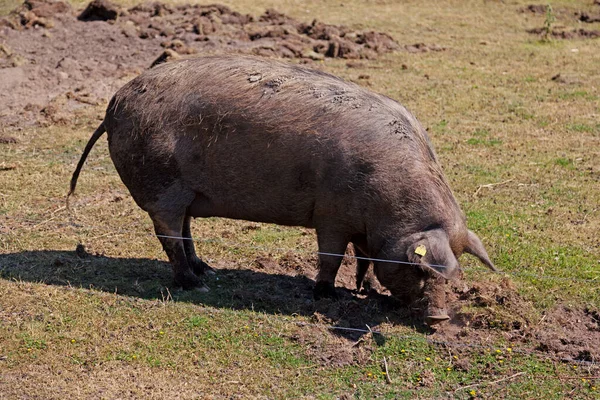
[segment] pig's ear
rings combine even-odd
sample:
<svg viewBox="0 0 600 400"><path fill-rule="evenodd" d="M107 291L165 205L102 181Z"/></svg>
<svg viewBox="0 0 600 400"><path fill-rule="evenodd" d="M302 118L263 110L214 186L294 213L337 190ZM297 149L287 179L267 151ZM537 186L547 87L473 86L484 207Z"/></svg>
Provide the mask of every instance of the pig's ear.
<svg viewBox="0 0 600 400"><path fill-rule="evenodd" d="M491 261L481 241L476 234L469 230L467 243L464 251L479 258L480 261L493 271L497 271L497 270Z"/></svg>
<svg viewBox="0 0 600 400"><path fill-rule="evenodd" d="M408 247L407 254L409 261L420 265L425 270L430 270L442 276L446 279L451 279L455 276L459 269L458 261L451 249L447 235L442 230L432 230L424 233L422 237Z"/></svg>

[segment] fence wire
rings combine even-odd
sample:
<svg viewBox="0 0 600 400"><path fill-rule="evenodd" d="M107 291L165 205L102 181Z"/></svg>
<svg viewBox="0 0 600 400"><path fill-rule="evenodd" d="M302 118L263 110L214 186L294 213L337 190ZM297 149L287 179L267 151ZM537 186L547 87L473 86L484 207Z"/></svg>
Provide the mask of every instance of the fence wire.
<svg viewBox="0 0 600 400"><path fill-rule="evenodd" d="M192 237L161 235L149 232L141 234L137 231L129 229L110 230L106 235L122 235L129 234L135 237L154 237L181 240L189 240L199 244L217 244L225 248L248 249L271 253L280 253L284 254L291 253L314 256L325 255L334 257L367 260L373 262L384 262L405 265L421 265L418 263L396 260L363 257L350 254L341 254L294 248L270 247L224 240L220 238L203 239ZM464 268L460 268L467 271L479 271L506 276L534 278L540 280L548 280L560 282L581 282L600 283L600 270L596 277L590 278L562 277L558 276L521 271L494 271L481 267L474 267ZM72 222L61 224L64 227L71 227L77 229L82 228L100 230L106 230L106 226L92 225L83 225ZM33 226L33 229L46 222L30 221L22 221L27 223L38 224ZM434 267L447 268L443 265L430 265ZM151 228L141 226L140 228L147 231ZM10 232L0 232L0 234L8 235Z"/></svg>

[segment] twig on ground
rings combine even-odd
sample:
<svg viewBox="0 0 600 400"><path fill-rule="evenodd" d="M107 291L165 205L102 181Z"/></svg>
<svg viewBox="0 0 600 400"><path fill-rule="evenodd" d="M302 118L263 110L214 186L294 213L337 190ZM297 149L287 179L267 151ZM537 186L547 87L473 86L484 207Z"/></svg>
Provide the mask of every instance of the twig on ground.
<svg viewBox="0 0 600 400"><path fill-rule="evenodd" d="M454 391L456 392L467 389L467 388L471 388L484 385L491 385L506 381L522 375L526 374L526 372L519 372L509 377L503 378L495 381L489 382L483 382L475 384L464 386L457 389Z"/></svg>
<svg viewBox="0 0 600 400"><path fill-rule="evenodd" d="M372 337L374 340L374 333L370 327L371 326L367 325L366 326Z"/></svg>
<svg viewBox="0 0 600 400"><path fill-rule="evenodd" d="M482 188L490 188L508 183L514 180L514 178L512 178L501 182L488 184L480 185L479 185L477 189L473 195L473 197L477 197L478 194Z"/></svg>
<svg viewBox="0 0 600 400"><path fill-rule="evenodd" d="M579 379L591 380L600 379L600 376L580 376L570 377L557 375L558 378L561 379L574 379L581 380Z"/></svg>
<svg viewBox="0 0 600 400"><path fill-rule="evenodd" d="M385 373L386 382L389 384L393 383L392 382L391 378L389 374L388 366L387 361L385 355L383 358Z"/></svg>

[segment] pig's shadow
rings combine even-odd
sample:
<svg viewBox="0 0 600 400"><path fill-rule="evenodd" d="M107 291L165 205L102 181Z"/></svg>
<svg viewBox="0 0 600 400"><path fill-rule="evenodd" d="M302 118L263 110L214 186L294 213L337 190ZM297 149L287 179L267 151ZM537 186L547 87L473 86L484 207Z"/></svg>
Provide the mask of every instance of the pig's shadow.
<svg viewBox="0 0 600 400"><path fill-rule="evenodd" d="M133 258L114 258L97 255L81 254L71 251L24 251L24 252L0 255L0 278L27 281L39 283L87 288L147 299L170 299L221 308L246 309L272 314L313 316L316 322L342 327L365 329L367 325L372 328L383 322L412 326L423 333L430 331L412 316L407 308L391 297L373 293L368 296L356 296L346 288L337 288L339 299L313 300L312 291L315 282L302 275L295 276L266 273L241 269L218 269L217 274L204 279L211 289L208 293L173 289L171 268L168 263L156 260ZM354 331L333 330L336 334L355 340L363 333Z"/></svg>

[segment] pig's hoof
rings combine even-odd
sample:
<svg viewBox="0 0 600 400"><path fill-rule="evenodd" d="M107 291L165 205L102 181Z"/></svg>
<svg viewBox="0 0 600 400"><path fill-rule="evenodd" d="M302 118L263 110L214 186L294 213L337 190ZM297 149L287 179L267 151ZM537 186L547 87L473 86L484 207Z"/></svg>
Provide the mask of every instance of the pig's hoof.
<svg viewBox="0 0 600 400"><path fill-rule="evenodd" d="M200 285L202 286L196 287L193 290L200 293L208 293L210 291L209 287L204 284Z"/></svg>
<svg viewBox="0 0 600 400"><path fill-rule="evenodd" d="M192 269L195 275L202 275L206 274L208 275L212 275L216 274L216 271L206 263L196 256L190 263Z"/></svg>
<svg viewBox="0 0 600 400"><path fill-rule="evenodd" d="M433 326L438 324L449 320L450 318L449 316L445 314L440 314L442 315L429 315L425 317L425 323L429 326Z"/></svg>
<svg viewBox="0 0 600 400"><path fill-rule="evenodd" d="M337 294L335 290L334 284L327 282L317 282L314 289L313 295L316 301L323 298L330 298L337 299Z"/></svg>
<svg viewBox="0 0 600 400"><path fill-rule="evenodd" d="M194 274L190 271L184 272L186 273L176 274L174 279L175 285L181 287L185 290L190 290L198 288L205 286L201 279Z"/></svg>

